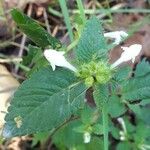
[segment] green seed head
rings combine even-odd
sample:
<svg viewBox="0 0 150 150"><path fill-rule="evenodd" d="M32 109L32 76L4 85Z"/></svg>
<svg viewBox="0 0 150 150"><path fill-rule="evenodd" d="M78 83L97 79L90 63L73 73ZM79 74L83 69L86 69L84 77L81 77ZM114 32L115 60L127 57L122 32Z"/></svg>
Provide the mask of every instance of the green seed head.
<svg viewBox="0 0 150 150"><path fill-rule="evenodd" d="M91 87L92 86L94 82L94 78L93 77L89 77L85 79L85 83L87 87Z"/></svg>
<svg viewBox="0 0 150 150"><path fill-rule="evenodd" d="M108 64L104 62L95 62L91 61L91 62L87 64L83 64L79 70L77 74L77 76L85 80L85 84L88 86L92 86L95 83L103 84L107 82L111 79L111 75L112 71Z"/></svg>

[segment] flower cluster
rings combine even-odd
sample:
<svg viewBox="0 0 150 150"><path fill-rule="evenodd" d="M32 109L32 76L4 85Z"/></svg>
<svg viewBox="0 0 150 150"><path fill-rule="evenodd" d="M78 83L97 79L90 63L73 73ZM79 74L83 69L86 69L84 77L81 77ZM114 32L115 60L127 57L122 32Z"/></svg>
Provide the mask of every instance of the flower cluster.
<svg viewBox="0 0 150 150"><path fill-rule="evenodd" d="M94 82L96 82L102 84L103 84L109 81L111 77L111 70L116 67L120 65L121 63L126 62L132 60L132 63L134 63L135 59L139 54L142 49L142 45L138 44L134 44L128 47L122 47L120 48L124 51L121 55L119 59L110 66L106 63L102 62L89 62L91 63L81 65L78 70L72 65L68 62L64 56L65 52L61 51L57 51L52 49L47 49L44 51L44 55L46 59L50 62L50 64L52 67L53 71L55 70L56 66L64 67L69 69L77 74L77 76L82 78L85 80L85 84L88 86L92 86ZM117 31L113 32L105 33L104 36L106 37L115 39L114 44L119 44L123 38L127 37L128 35L126 32L122 31Z"/></svg>
<svg viewBox="0 0 150 150"><path fill-rule="evenodd" d="M91 61L90 63L81 65L81 67L79 68L77 73L76 73L78 77L83 78L85 80L85 84L88 86L92 86L94 82L98 83L103 84L109 81L111 77L111 69L109 65L107 63L103 62L97 62Z"/></svg>

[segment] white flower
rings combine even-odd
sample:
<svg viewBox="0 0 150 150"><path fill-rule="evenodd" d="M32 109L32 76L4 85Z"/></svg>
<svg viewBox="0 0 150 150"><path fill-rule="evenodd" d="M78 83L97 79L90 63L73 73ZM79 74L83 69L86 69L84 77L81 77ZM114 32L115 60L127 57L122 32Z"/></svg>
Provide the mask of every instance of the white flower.
<svg viewBox="0 0 150 150"><path fill-rule="evenodd" d="M84 140L84 143L89 143L91 139L91 136L89 132L85 132L83 136Z"/></svg>
<svg viewBox="0 0 150 150"><path fill-rule="evenodd" d="M132 63L134 63L136 56L138 56L140 52L142 49L142 45L138 44L134 44L128 47L121 47L124 51L121 55L119 59L110 66L113 68L119 65L124 62L126 62L130 60L132 60Z"/></svg>
<svg viewBox="0 0 150 150"><path fill-rule="evenodd" d="M121 125L124 133L127 133L127 131L125 123L123 119L124 118L119 118L117 119L118 121ZM120 133L122 134L122 130Z"/></svg>
<svg viewBox="0 0 150 150"><path fill-rule="evenodd" d="M126 140L126 135L125 137L126 133L123 131L121 131L119 132L120 136L120 140L122 141Z"/></svg>
<svg viewBox="0 0 150 150"><path fill-rule="evenodd" d="M46 49L44 52L44 54L45 58L49 61L52 67L53 71L55 70L56 66L64 67L69 69L75 72L76 72L76 68L69 63L65 58L63 55L65 54L65 52L53 50L54 49Z"/></svg>
<svg viewBox="0 0 150 150"><path fill-rule="evenodd" d="M122 130L119 132L120 136L120 140L122 141L126 140L127 132L126 126L124 121L123 118L119 118L117 119L121 126L122 126L123 132Z"/></svg>
<svg viewBox="0 0 150 150"><path fill-rule="evenodd" d="M111 38L115 39L114 44L117 45L121 42L122 38L126 38L128 35L126 32L122 31L116 31L112 32L104 33L104 37Z"/></svg>
<svg viewBox="0 0 150 150"><path fill-rule="evenodd" d="M121 141L125 141L125 137L123 136L121 136L120 139Z"/></svg>

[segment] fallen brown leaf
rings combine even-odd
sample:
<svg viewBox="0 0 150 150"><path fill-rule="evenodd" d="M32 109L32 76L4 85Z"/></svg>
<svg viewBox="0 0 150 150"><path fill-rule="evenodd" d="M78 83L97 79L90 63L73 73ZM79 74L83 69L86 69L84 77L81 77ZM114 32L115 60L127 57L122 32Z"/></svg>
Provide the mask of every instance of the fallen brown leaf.
<svg viewBox="0 0 150 150"><path fill-rule="evenodd" d="M19 85L19 83L11 74L6 68L5 66L1 65L0 66L0 132L2 128L4 123L4 118L7 111L7 107L9 106L9 103L11 99L14 92Z"/></svg>

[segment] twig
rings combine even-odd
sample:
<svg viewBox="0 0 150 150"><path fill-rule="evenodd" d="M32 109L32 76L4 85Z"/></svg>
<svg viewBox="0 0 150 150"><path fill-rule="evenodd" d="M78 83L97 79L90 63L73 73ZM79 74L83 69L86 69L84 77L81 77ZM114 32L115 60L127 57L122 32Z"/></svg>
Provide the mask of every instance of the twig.
<svg viewBox="0 0 150 150"><path fill-rule="evenodd" d="M10 42L10 46L11 45L21 48L20 44L19 44L15 42ZM28 50L28 49L25 45L24 48L27 52Z"/></svg>
<svg viewBox="0 0 150 150"><path fill-rule="evenodd" d="M47 14L46 9L44 7L43 14L44 18L47 30L49 34L51 34L50 27Z"/></svg>
<svg viewBox="0 0 150 150"><path fill-rule="evenodd" d="M113 13L114 10L114 13L116 9L116 11L124 7L125 6L127 5L124 3L120 3L122 4L118 4L114 6L111 8L110 7L106 10L109 10L97 16L98 18L102 18L106 16L108 14L112 15L110 14ZM111 19L112 21L112 16L110 17ZM109 2L107 2L108 4L109 7ZM110 12L110 10L111 10L111 11Z"/></svg>
<svg viewBox="0 0 150 150"><path fill-rule="evenodd" d="M11 73L13 76L14 77L17 79L25 80L26 78L23 76L13 73Z"/></svg>
<svg viewBox="0 0 150 150"><path fill-rule="evenodd" d="M53 35L55 37L59 29L58 24L54 29L52 33L52 37Z"/></svg>
<svg viewBox="0 0 150 150"><path fill-rule="evenodd" d="M13 58L1 59L0 57L0 63L4 63L17 62L17 63L22 61L22 58Z"/></svg>
<svg viewBox="0 0 150 150"><path fill-rule="evenodd" d="M20 48L20 44L19 44L15 42L11 41L7 40L9 41L2 42L2 44L0 40L0 48L5 48L10 46L11 45L15 46ZM25 45L24 48L24 49L28 51L28 49Z"/></svg>

